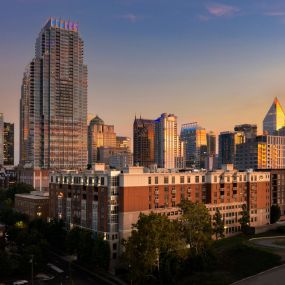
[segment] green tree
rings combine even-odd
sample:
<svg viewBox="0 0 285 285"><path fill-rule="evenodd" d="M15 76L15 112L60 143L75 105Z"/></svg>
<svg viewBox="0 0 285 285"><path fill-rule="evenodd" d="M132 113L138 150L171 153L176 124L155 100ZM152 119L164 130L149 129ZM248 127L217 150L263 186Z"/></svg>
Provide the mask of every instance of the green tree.
<svg viewBox="0 0 285 285"><path fill-rule="evenodd" d="M211 219L208 210L204 204L200 203L194 203L190 201L183 201L180 206L183 212L181 219L181 222L183 229L184 234L187 242L190 246L191 253L197 256L203 254L205 254L210 245L211 241L212 232L211 223Z"/></svg>
<svg viewBox="0 0 285 285"><path fill-rule="evenodd" d="M158 279L161 272L165 272L165 267L169 268L169 273L175 279L175 272L171 272L171 269L175 268L174 266L170 268L169 267L170 262L173 258L178 262L186 257L187 251L185 240L184 240L177 221L171 221L166 217L152 213L149 215L140 214L139 218L136 224L133 225L133 229L131 235L128 240L123 242L125 250L123 257L129 268L131 280L136 284L144 283L148 280ZM171 283L170 278L167 283Z"/></svg>
<svg viewBox="0 0 285 285"><path fill-rule="evenodd" d="M34 189L31 185L23 183L18 183L10 187L6 190L6 199L11 199L14 203L15 198L15 194L26 194L31 192L35 190Z"/></svg>
<svg viewBox="0 0 285 285"><path fill-rule="evenodd" d="M245 204L242 206L241 217L239 220L239 222L241 226L241 231L244 233L248 233L250 220L249 212L248 212L246 204Z"/></svg>
<svg viewBox="0 0 285 285"><path fill-rule="evenodd" d="M75 227L69 231L68 232L66 238L66 249L69 254L73 254L77 255L78 254L79 246L80 241L81 229L77 227Z"/></svg>
<svg viewBox="0 0 285 285"><path fill-rule="evenodd" d="M270 211L270 223L272 224L276 222L280 219L281 213L280 207L277 205L272 205Z"/></svg>
<svg viewBox="0 0 285 285"><path fill-rule="evenodd" d="M92 251L92 264L96 266L96 267L100 267L107 270L109 269L110 255L110 247L107 241L106 242L100 234L99 236L95 237L94 244Z"/></svg>
<svg viewBox="0 0 285 285"><path fill-rule="evenodd" d="M217 241L218 238L224 238L224 229L225 231L224 225L224 221L220 212L219 207L218 209L217 207L216 212L213 218L213 231L215 235Z"/></svg>

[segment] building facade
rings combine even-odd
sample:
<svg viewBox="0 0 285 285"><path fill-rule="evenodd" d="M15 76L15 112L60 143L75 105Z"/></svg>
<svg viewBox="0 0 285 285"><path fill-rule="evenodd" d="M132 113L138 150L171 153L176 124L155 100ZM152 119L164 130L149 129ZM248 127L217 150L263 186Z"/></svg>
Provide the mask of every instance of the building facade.
<svg viewBox="0 0 285 285"><path fill-rule="evenodd" d="M284 127L285 125L285 115L281 105L277 97L274 100L263 121L263 130L264 134L269 135L275 135L275 132Z"/></svg>
<svg viewBox="0 0 285 285"><path fill-rule="evenodd" d="M215 132L211 131L206 134L207 144L207 154L210 156L216 156L217 152L217 138Z"/></svg>
<svg viewBox="0 0 285 285"><path fill-rule="evenodd" d="M184 144L181 142L177 132L177 119L176 115L163 113L155 122L155 162L158 166L160 168L172 169L173 168L184 168Z"/></svg>
<svg viewBox="0 0 285 285"><path fill-rule="evenodd" d="M48 192L34 191L29 194L16 194L15 197L15 210L27 215L30 219L34 219L38 218L47 219L49 216L49 199Z"/></svg>
<svg viewBox="0 0 285 285"><path fill-rule="evenodd" d="M236 148L237 146L245 141L245 138L243 132L232 132L229 131L225 132L221 132L219 135L219 166L221 167L222 165L229 164L235 164Z"/></svg>
<svg viewBox="0 0 285 285"><path fill-rule="evenodd" d="M112 125L105 125L104 121L97 116L91 120L89 125L88 128L88 163L91 167L92 166L97 162L101 161L99 155L99 149L100 147L115 148L116 146L116 134L114 131L114 126Z"/></svg>
<svg viewBox="0 0 285 285"><path fill-rule="evenodd" d="M196 123L183 124L181 128L181 139L184 143L185 147L185 161L186 167L201 168L205 168L205 160L207 156L208 147L207 146L207 133L205 129L201 127Z"/></svg>
<svg viewBox="0 0 285 285"><path fill-rule="evenodd" d="M270 216L270 173L262 171L258 172L240 172L229 168L222 170L210 172L203 171L195 172L177 172L162 170L155 172L146 172L143 167L131 167L122 171L86 171L81 173L77 172L56 172L51 175L50 181L51 217L62 218L68 225L88 228L103 235L110 243L112 259L116 260L121 252L120 242L131 234L132 224L137 222L140 213L148 214L152 212L167 216L171 219L177 218L182 214L178 205L183 200L189 200L193 202L205 203L212 218L218 207L221 212L225 223L226 236L240 232L240 225L239 221L243 205L246 205L250 215L250 226L256 227L268 224Z"/></svg>
<svg viewBox="0 0 285 285"><path fill-rule="evenodd" d="M122 136L117 136L116 139L116 147L119 148L125 148L129 149L130 152L131 150L131 139L130 137Z"/></svg>
<svg viewBox="0 0 285 285"><path fill-rule="evenodd" d="M33 167L37 167L47 169L86 169L87 163L87 68L84 64L84 44L80 36L77 23L50 18L42 29L36 41L35 50L35 57L28 66L24 74L22 85L22 91L20 103L20 160L21 164L29 164Z"/></svg>
<svg viewBox="0 0 285 285"><path fill-rule="evenodd" d="M257 136L255 140L250 140L238 145L236 149L236 168L241 170L250 169L280 169L285 168L285 136L273 136L265 135L263 136Z"/></svg>
<svg viewBox="0 0 285 285"><path fill-rule="evenodd" d="M0 113L0 166L3 166L4 162L4 118L3 113Z"/></svg>
<svg viewBox="0 0 285 285"><path fill-rule="evenodd" d="M133 149L134 165L149 167L155 163L154 145L155 129L155 124L154 120L151 120L139 118L135 118L133 126Z"/></svg>
<svg viewBox="0 0 285 285"><path fill-rule="evenodd" d="M103 163L109 166L118 170L120 170L126 167L134 165L133 164L133 158L132 154L128 148L108 147L101 147L99 148L98 149L99 159L98 163Z"/></svg>
<svg viewBox="0 0 285 285"><path fill-rule="evenodd" d="M11 123L4 122L4 165L14 165L14 125L15 124Z"/></svg>

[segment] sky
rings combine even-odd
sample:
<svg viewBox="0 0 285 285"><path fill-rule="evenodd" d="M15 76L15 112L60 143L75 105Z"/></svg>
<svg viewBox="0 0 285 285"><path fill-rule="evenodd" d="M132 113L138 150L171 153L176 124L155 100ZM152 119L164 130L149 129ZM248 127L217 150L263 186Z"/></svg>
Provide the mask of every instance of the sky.
<svg viewBox="0 0 285 285"><path fill-rule="evenodd" d="M116 132L121 135L132 136L132 125L135 115L150 119L159 117L162 112L173 113L178 116L179 125L196 121L208 130L218 131L233 130L235 124L246 123L256 123L261 131L263 118L276 96L280 99L281 105L285 103L285 0L226 0L222 1L184 0L0 0L0 112L4 113L5 121L15 122L16 132L16 161L18 157L19 105L22 77L25 67L33 57L35 41L42 27L50 16L79 22L79 29L85 44L85 62L88 66L88 112L97 114L108 124L114 124Z"/></svg>

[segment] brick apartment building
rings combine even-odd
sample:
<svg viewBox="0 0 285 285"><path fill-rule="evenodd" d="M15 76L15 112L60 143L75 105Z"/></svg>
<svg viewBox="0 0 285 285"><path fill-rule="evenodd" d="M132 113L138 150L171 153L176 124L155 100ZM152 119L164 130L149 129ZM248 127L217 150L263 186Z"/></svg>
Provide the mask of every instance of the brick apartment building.
<svg viewBox="0 0 285 285"><path fill-rule="evenodd" d="M184 198L191 201L205 203L212 217L215 213L217 207L219 208L224 219L226 235L231 235L240 231L239 219L242 205L246 204L250 214L250 225L256 227L268 224L270 219L270 172L239 172L229 167L227 169L210 172L173 172L166 170L158 170L152 173L141 167L130 167L122 171L104 170L101 165L101 169L80 172L72 171L53 172L50 177L50 217L62 218L70 227L77 226L90 229L95 232L103 235L105 239L109 241L113 260L117 259L120 252L120 241L129 236L132 228L132 224L136 222L140 213L147 213L154 212L174 219L181 215L179 204Z"/></svg>

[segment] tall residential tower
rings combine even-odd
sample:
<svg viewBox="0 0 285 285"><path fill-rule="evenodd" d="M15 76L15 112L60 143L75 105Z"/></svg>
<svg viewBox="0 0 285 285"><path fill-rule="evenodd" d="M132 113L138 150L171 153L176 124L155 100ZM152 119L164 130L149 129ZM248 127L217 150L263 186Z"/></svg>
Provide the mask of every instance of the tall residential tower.
<svg viewBox="0 0 285 285"><path fill-rule="evenodd" d="M87 68L84 64L84 45L82 40L78 31L78 24L73 22L50 18L42 29L36 41L35 50L35 57L28 66L24 74L22 86L22 91L20 105L20 161L22 165L28 164L34 167L45 169L81 169L86 168L87 164Z"/></svg>
<svg viewBox="0 0 285 285"><path fill-rule="evenodd" d="M155 121L146 119L139 118L135 118L133 126L133 141L134 161L134 165L145 166L143 167L148 167L154 163L154 145L155 125Z"/></svg>
<svg viewBox="0 0 285 285"><path fill-rule="evenodd" d="M155 161L159 168L164 168L168 169L177 168L184 168L184 152L183 143L181 143L180 138L177 133L177 119L176 115L163 113L155 122Z"/></svg>

